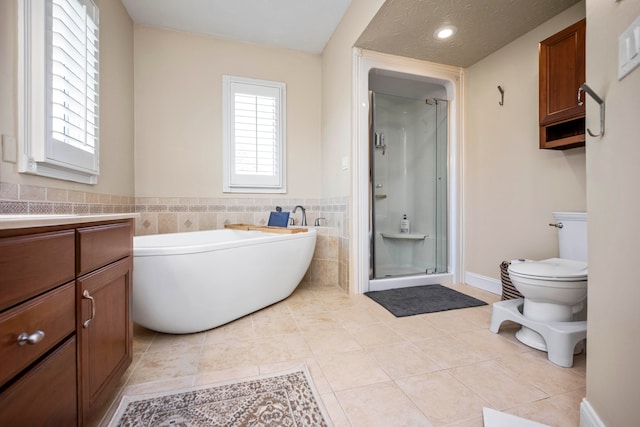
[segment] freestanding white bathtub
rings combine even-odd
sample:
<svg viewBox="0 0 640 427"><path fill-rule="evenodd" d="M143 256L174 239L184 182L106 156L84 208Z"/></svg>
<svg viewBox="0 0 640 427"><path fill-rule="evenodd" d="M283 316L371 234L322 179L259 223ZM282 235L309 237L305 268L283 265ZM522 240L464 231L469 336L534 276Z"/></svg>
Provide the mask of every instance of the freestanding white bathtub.
<svg viewBox="0 0 640 427"><path fill-rule="evenodd" d="M159 332L181 334L198 332L222 325L284 299L292 293L300 282L309 266L315 249L316 229L309 227L307 232L284 234L226 229L206 231L139 236L134 237L134 259L132 309L133 321L145 327Z"/></svg>

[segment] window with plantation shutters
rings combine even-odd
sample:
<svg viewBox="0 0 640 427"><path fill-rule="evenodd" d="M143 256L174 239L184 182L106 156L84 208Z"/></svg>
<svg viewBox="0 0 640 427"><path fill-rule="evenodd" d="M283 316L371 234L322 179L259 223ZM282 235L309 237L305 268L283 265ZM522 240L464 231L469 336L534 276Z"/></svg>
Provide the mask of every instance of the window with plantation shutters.
<svg viewBox="0 0 640 427"><path fill-rule="evenodd" d="M282 193L286 192L285 183L285 87L283 83L228 76L223 76L223 84L224 170L224 192L273 192Z"/></svg>
<svg viewBox="0 0 640 427"><path fill-rule="evenodd" d="M20 66L21 87L20 98L21 145L19 171L85 183L96 183L99 172L99 32L98 9L91 0L46 0L40 1L20 0Z"/></svg>

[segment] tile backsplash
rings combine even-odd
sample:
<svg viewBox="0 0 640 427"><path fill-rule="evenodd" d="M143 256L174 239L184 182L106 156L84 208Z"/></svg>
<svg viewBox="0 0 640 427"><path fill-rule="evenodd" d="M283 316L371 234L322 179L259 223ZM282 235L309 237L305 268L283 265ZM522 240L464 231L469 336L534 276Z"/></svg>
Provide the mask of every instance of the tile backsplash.
<svg viewBox="0 0 640 427"><path fill-rule="evenodd" d="M139 213L140 217L136 225L136 234L140 235L220 229L227 224L242 223L246 224L267 225L270 213L279 205L283 211L292 212L296 204L305 207L307 224L312 226L317 218L321 218L314 258L304 281L320 285L338 285L348 292L348 264L349 230L348 199L282 199L260 198L168 198L139 197L135 201L135 212ZM301 225L301 211L290 214L296 225Z"/></svg>
<svg viewBox="0 0 640 427"><path fill-rule="evenodd" d="M8 183L1 182L0 187L0 214L92 214L115 213L128 213L135 212L135 198L129 196L111 195L77 191Z"/></svg>
<svg viewBox="0 0 640 427"><path fill-rule="evenodd" d="M308 225L314 225L316 218L321 218L314 257L304 281L316 285L339 286L348 292L349 248L349 198L302 199L248 198L193 198L137 197L103 194L8 183L0 183L0 214L70 214L139 213L140 217L136 222L136 235L144 235L217 229L224 228L225 224L240 223L266 225L271 211L280 206L282 210L292 212L295 205L305 206ZM298 226L301 222L301 211L290 214Z"/></svg>

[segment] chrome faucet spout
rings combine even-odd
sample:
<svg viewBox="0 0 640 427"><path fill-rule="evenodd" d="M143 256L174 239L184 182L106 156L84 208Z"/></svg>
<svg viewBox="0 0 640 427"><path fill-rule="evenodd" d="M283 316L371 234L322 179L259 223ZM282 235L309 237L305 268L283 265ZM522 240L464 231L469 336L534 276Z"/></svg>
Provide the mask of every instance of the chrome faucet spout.
<svg viewBox="0 0 640 427"><path fill-rule="evenodd" d="M302 226L307 226L306 215L306 210L303 206L299 205L296 205L293 210L292 213L296 213L298 208L300 208L302 212L301 225Z"/></svg>

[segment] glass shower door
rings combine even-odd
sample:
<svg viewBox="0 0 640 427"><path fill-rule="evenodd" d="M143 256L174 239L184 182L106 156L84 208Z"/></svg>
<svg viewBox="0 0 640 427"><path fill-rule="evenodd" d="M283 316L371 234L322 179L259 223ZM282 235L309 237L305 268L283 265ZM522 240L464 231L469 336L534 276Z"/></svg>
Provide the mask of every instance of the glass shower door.
<svg viewBox="0 0 640 427"><path fill-rule="evenodd" d="M409 275L447 272L447 102L433 99L421 100L375 93L372 96L372 116L370 162L371 182L371 239L372 279Z"/></svg>

